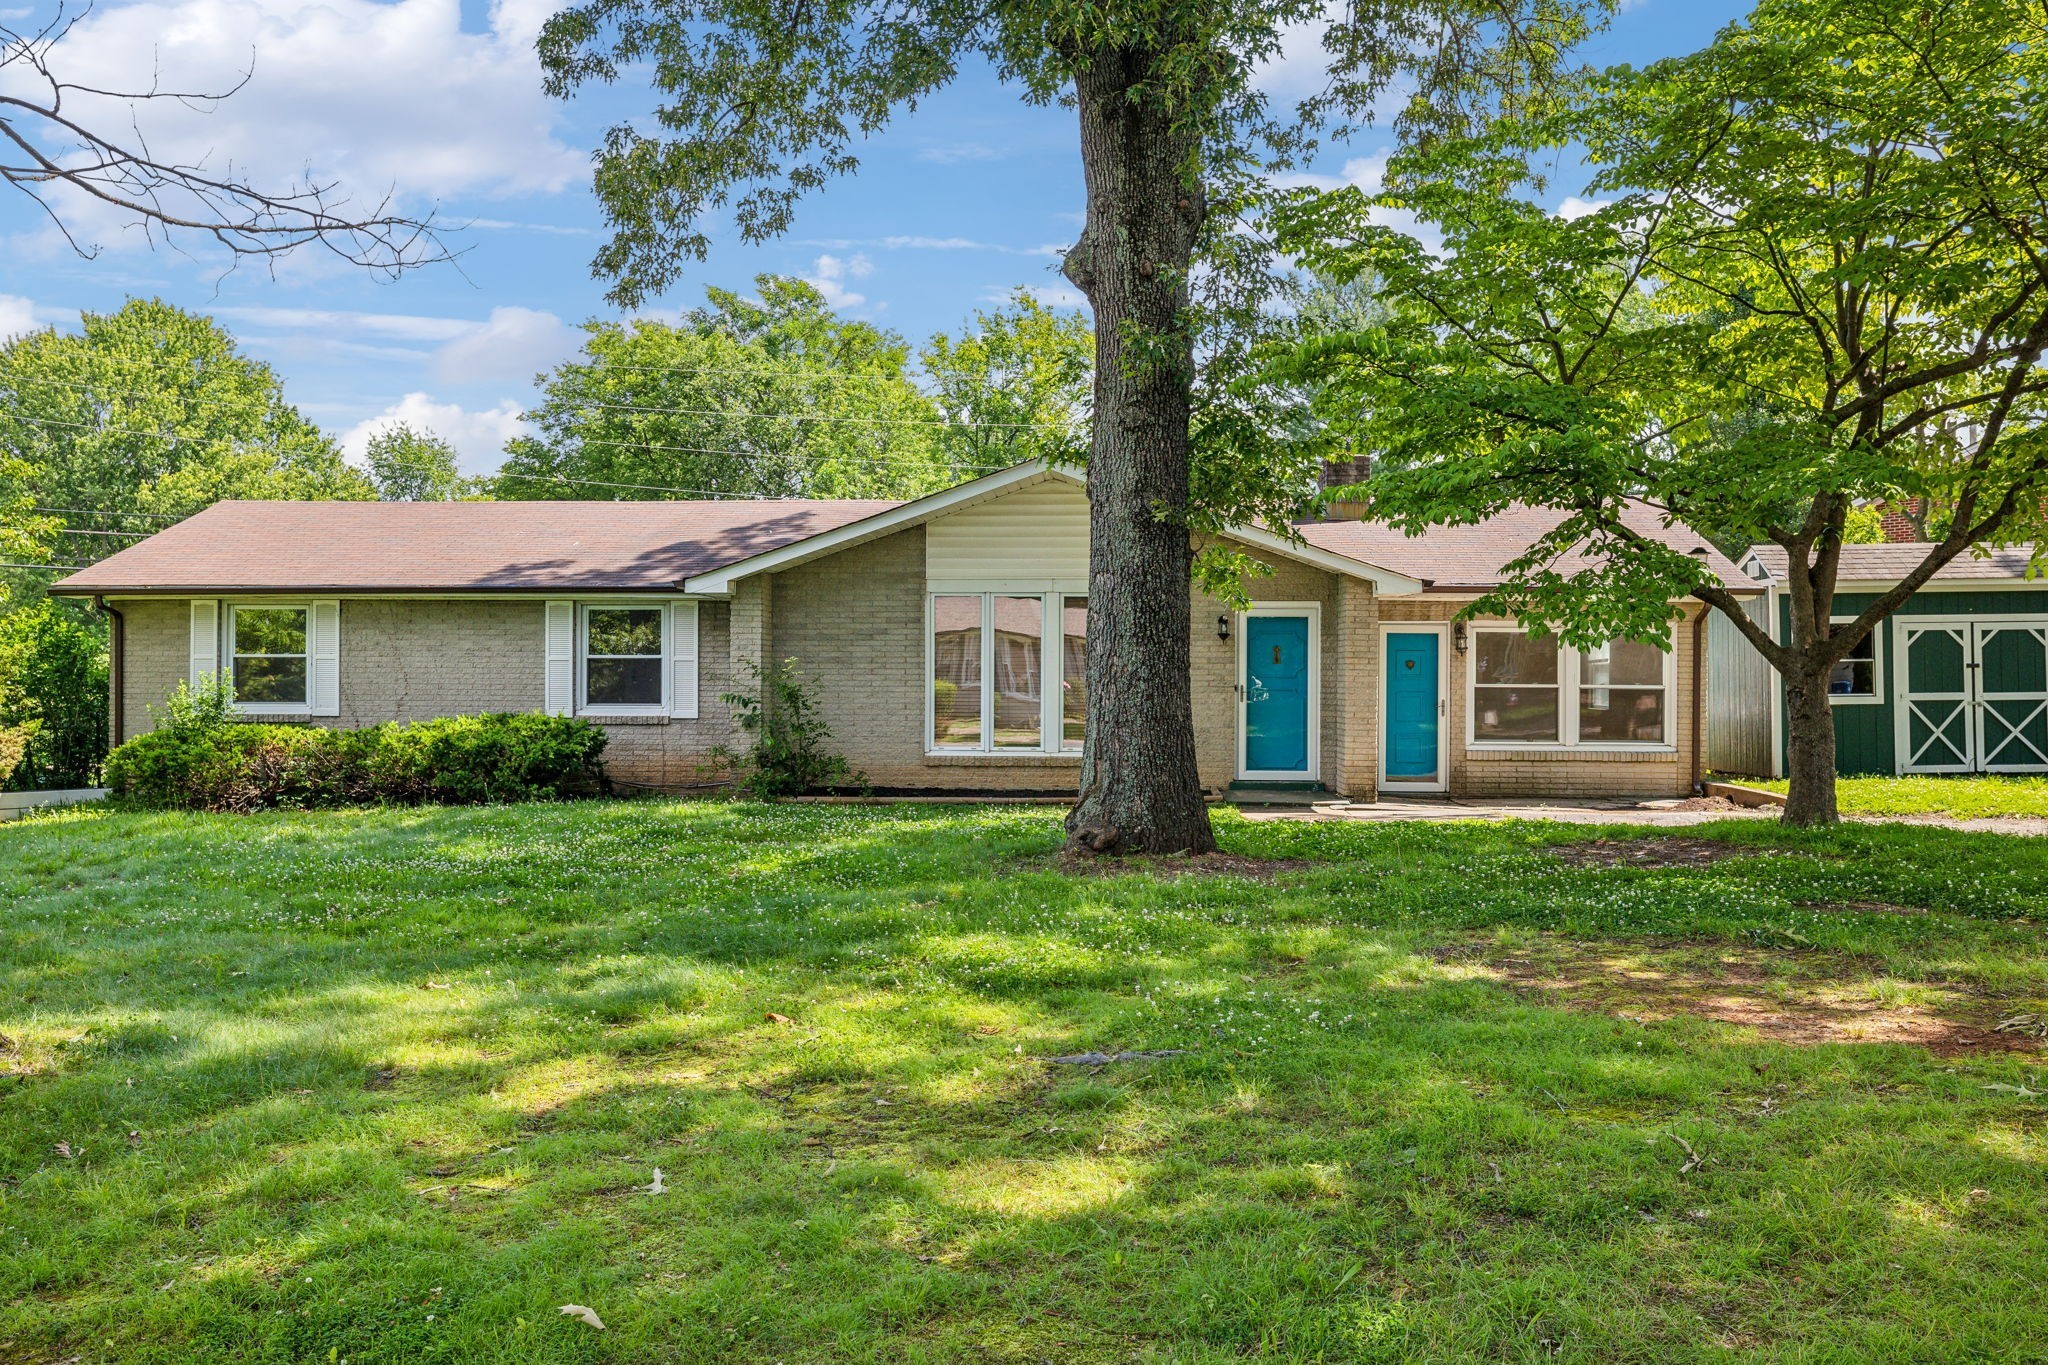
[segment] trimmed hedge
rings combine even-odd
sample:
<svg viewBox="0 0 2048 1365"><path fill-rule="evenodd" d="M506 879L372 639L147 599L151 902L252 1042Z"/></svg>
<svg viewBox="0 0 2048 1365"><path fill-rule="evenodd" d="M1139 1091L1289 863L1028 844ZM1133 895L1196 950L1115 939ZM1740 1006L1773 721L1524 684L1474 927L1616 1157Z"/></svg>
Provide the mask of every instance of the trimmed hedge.
<svg viewBox="0 0 2048 1365"><path fill-rule="evenodd" d="M117 797L142 805L217 811L249 811L273 807L309 808L367 804L476 804L555 799L596 794L608 789L600 757L608 738L602 729L582 719L503 712L351 729L235 722L165 724L116 748L106 761L105 782Z"/></svg>

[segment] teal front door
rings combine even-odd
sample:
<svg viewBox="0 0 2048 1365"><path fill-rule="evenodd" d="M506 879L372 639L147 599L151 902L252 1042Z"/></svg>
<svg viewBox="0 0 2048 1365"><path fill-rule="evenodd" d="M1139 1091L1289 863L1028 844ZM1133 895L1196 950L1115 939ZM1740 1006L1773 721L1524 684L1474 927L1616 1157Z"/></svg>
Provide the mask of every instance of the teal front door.
<svg viewBox="0 0 2048 1365"><path fill-rule="evenodd" d="M1436 631L1388 630L1384 648L1385 690L1383 747L1385 783L1414 790L1442 790L1441 635Z"/></svg>
<svg viewBox="0 0 2048 1365"><path fill-rule="evenodd" d="M1310 621L1305 614L1249 614L1244 620L1243 733L1242 776L1275 780L1312 778Z"/></svg>

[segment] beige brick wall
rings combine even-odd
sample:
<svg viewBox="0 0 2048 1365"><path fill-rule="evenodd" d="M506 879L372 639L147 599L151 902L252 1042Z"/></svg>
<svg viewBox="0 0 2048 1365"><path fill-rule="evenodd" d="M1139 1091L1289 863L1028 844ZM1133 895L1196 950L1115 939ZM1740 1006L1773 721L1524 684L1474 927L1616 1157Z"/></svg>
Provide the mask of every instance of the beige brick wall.
<svg viewBox="0 0 2048 1365"><path fill-rule="evenodd" d="M1073 789L1079 761L1063 756L927 756L924 751L924 531L916 527L776 576L743 582L732 603L705 602L700 609L700 718L607 720L610 769L622 780L669 788L705 780L709 750L735 738L721 694L730 690L739 660L795 658L810 681L837 748L878 787L980 791ZM541 604L538 600L354 599L342 603L342 716L319 723L353 725L491 710L537 710L542 704ZM1378 759L1380 622L1449 620L1463 603L1433 596L1378 599L1368 583L1274 558L1275 573L1247 584L1254 602L1315 602L1322 612L1321 779L1328 788L1363 801L1373 796ZM1678 654L1672 712L1675 753L1529 753L1469 751L1464 744L1467 655L1449 652L1451 785L1457 796L1672 796L1691 788L1692 634L1689 618L1676 628ZM1189 623L1199 777L1206 788L1223 790L1235 777L1237 737L1236 642L1217 639L1215 619L1229 608L1197 591ZM125 738L141 732L187 670L189 607L183 599L118 602L126 619Z"/></svg>
<svg viewBox="0 0 2048 1365"><path fill-rule="evenodd" d="M1689 795L1691 787L1693 619L1700 608L1692 603L1673 630L1677 654L1670 715L1675 751L1526 752L1466 748L1469 653L1449 652L1449 738L1451 791L1459 797L1668 797ZM1465 603L1459 599L1426 596L1382 599L1379 612L1385 621L1450 621Z"/></svg>
<svg viewBox="0 0 2048 1365"><path fill-rule="evenodd" d="M544 707L542 602L534 598L500 599L344 599L341 603L340 715L310 722L345 728L493 711L534 712ZM699 607L699 718L593 718L608 731L607 768L619 780L673 788L703 780L708 752L730 734L729 710L718 698L730 689L726 603L706 602ZM189 603L181 598L117 602L127 624L124 739L153 728L152 710L160 708L189 670Z"/></svg>

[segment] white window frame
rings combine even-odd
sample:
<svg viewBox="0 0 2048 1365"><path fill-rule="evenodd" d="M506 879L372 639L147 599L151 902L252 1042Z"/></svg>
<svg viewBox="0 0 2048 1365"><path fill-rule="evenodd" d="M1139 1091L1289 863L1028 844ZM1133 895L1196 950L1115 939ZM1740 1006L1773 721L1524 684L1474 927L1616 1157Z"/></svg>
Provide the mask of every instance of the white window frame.
<svg viewBox="0 0 2048 1365"><path fill-rule="evenodd" d="M240 714L274 716L312 716L314 694L314 605L308 600L229 600L221 603L227 619L222 625L225 644L224 674L231 687L235 685L235 666L239 653L237 645L237 620L241 611L296 610L303 614L305 621L305 652L301 655L248 656L253 657L302 658L305 665L306 698L302 703L245 702L237 696L233 703L234 710Z"/></svg>
<svg viewBox="0 0 2048 1365"><path fill-rule="evenodd" d="M1872 677L1872 692L1866 695L1828 693L1829 703L1837 706L1882 705L1888 700L1888 690L1883 686L1884 668L1884 630L1881 622L1871 630L1866 638L1871 647ZM1831 616L1830 625L1846 624L1854 621L1854 616Z"/></svg>
<svg viewBox="0 0 2048 1365"><path fill-rule="evenodd" d="M575 659L576 677L576 714L592 716L666 716L669 711L671 683L670 610L664 601L621 600L577 602L576 607ZM649 703L592 705L588 699L589 617L591 612L605 610L651 610L657 614L660 648L653 656L598 656L602 658L621 657L654 658L662 681L659 700Z"/></svg>
<svg viewBox="0 0 2048 1365"><path fill-rule="evenodd" d="M1085 590L1036 582L1012 587L976 586L955 588L929 584L925 595L923 635L923 750L927 757L1075 758L1081 749L1063 747L1064 603L1068 597L1086 598ZM994 745L996 634L994 627L994 601L999 598L1037 598L1041 604L1040 711L1040 743L1034 747ZM938 597L979 597L981 606L980 639L980 695L981 737L978 745L936 745L933 738L936 724L934 681L936 662L935 620Z"/></svg>
<svg viewBox="0 0 2048 1365"><path fill-rule="evenodd" d="M1558 640L1559 735L1559 741L1519 741L1480 739L1476 736L1477 638L1484 633L1527 634L1522 625L1506 622L1493 622L1467 627L1468 647L1464 658L1465 746L1471 751L1536 752L1579 752L1676 753L1676 648L1662 650L1663 663L1661 690L1664 699L1664 741L1580 741L1578 731L1583 652ZM1626 685L1632 690L1648 685Z"/></svg>

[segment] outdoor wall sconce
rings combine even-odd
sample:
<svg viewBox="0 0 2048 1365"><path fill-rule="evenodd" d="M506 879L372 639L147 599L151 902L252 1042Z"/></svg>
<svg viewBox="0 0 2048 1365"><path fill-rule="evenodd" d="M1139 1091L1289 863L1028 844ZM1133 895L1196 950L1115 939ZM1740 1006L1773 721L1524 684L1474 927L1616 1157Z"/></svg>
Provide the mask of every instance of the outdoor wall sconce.
<svg viewBox="0 0 2048 1365"><path fill-rule="evenodd" d="M1227 614L1220 614L1217 619L1217 635L1219 640L1227 642L1230 638L1231 617Z"/></svg>
<svg viewBox="0 0 2048 1365"><path fill-rule="evenodd" d="M1467 624L1463 621L1458 621L1453 624L1453 642L1455 651L1461 655L1467 652L1468 646L1468 635Z"/></svg>

